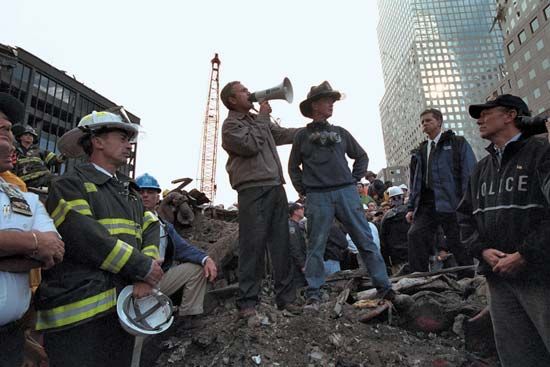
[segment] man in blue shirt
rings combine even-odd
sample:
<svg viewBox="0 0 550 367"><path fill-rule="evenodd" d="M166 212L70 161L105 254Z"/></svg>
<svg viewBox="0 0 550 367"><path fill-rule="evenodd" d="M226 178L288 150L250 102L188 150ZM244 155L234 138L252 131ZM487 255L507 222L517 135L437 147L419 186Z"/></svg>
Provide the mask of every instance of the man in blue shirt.
<svg viewBox="0 0 550 367"><path fill-rule="evenodd" d="M183 288L182 300L178 312L183 321L181 324L183 328L188 329L199 327L200 323L196 317L203 313L203 305L207 280L213 282L217 275L217 268L215 262L205 253L190 244L178 234L173 225L159 217L161 224L161 236L159 246L160 258L164 260L163 266L165 273L159 284L160 291L169 296ZM157 207L161 190L157 180L151 175L145 174L137 178L136 182L140 188L140 192L145 209L156 214Z"/></svg>
<svg viewBox="0 0 550 367"><path fill-rule="evenodd" d="M327 120L332 116L334 102L341 98L340 92L333 90L327 81L317 86L312 87L306 99L299 105L303 115L314 120L295 135L289 162L289 174L296 191L302 196L306 196L306 215L308 222L308 252L305 267L305 274L308 285L307 293L308 301L307 309L319 310L320 290L325 281L324 268L324 255L330 228L335 217L344 225L357 247L381 298L393 298L393 292L380 251L373 241L373 237L364 212L356 186L366 172L368 165L368 157L366 153L349 132L341 127L330 124ZM346 155L354 161L352 172L349 168Z"/></svg>

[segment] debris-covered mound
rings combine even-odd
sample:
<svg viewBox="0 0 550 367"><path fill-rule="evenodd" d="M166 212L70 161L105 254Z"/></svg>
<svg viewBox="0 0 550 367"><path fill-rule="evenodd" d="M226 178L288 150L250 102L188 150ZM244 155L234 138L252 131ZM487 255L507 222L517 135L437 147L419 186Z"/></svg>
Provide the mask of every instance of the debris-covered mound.
<svg viewBox="0 0 550 367"><path fill-rule="evenodd" d="M377 293L362 270L340 272L328 278L319 312L310 311L298 316L293 316L274 308L270 287L263 287L262 302L258 308L259 317L247 320L238 319L234 298L238 288L238 235L237 212L212 207L204 208L199 205L200 201L183 191L165 202L164 210L176 221L175 225L180 234L208 253L218 263L219 277L206 297L202 328L189 331L178 327L177 320L172 329L146 341L141 366L396 366L496 366L490 318L487 313L468 321L486 307L486 291L483 277L456 281L452 269L442 270L436 273L407 275L392 279L394 289L400 293L392 302L373 300Z"/></svg>
<svg viewBox="0 0 550 367"><path fill-rule="evenodd" d="M444 287L445 280L438 284L442 292L423 290L415 292L409 287L409 292L417 311L422 309L421 305L430 305L423 317L428 318L443 314L446 309L454 310L443 327L434 332L422 331L408 326L407 322L414 320L416 313L395 304L392 308L393 317L389 320L387 314L382 314L366 323L359 322L369 310L365 308L353 307L359 293L355 287L341 305L339 318L335 312L335 307L352 282L331 284L325 291L319 312L310 311L298 316L291 316L276 309L272 304L270 295L265 294L258 309L260 317L253 323L238 319L233 298L218 299L218 305L212 313L204 317L204 327L199 330L186 331L175 328L149 344L154 344L158 356L154 366L497 366L493 359L484 359L465 350L462 324L484 304L478 302L480 296L476 289L468 288L474 283L483 288L482 282L466 281L454 282L459 291L451 286ZM435 305L425 297L431 293L437 294ZM436 276L437 281L445 278Z"/></svg>

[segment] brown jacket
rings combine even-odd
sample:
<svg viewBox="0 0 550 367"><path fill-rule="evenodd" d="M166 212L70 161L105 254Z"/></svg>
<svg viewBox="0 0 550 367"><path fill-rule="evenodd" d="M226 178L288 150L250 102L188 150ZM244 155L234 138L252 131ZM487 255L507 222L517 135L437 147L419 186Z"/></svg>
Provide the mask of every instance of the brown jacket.
<svg viewBox="0 0 550 367"><path fill-rule="evenodd" d="M271 122L268 116L246 114L234 111L230 111L222 126L222 146L229 156L226 166L232 188L238 191L251 187L280 185L285 183L282 168L275 145L291 144L297 129L293 128L283 128Z"/></svg>

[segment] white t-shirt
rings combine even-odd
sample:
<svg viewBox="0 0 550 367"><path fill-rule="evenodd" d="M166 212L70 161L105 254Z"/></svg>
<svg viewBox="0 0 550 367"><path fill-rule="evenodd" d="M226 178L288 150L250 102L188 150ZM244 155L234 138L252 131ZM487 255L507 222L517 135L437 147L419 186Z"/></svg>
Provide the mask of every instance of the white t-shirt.
<svg viewBox="0 0 550 367"><path fill-rule="evenodd" d="M41 232L56 232L53 222L36 194L30 193L22 193L14 186L7 183L0 178L0 231L28 231L35 230ZM0 271L0 326L20 319L29 307L31 294L29 284L28 272L18 273L4 272ZM26 216L12 212L10 208L10 202L9 198L4 191L7 188L3 185L10 185L10 189L14 188L24 196L31 209L33 216Z"/></svg>
<svg viewBox="0 0 550 367"><path fill-rule="evenodd" d="M368 222L371 233L373 238L373 242L374 242L378 249L380 249L380 242L378 230L375 224ZM353 242L349 234L347 234L346 237L348 244L348 248L352 253L357 254L358 250L356 246Z"/></svg>

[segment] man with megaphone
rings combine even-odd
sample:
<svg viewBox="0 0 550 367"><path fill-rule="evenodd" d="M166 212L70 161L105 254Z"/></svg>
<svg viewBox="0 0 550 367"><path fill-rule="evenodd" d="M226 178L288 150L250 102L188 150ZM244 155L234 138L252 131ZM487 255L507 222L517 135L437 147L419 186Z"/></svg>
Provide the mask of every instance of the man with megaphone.
<svg viewBox="0 0 550 367"><path fill-rule="evenodd" d="M222 127L222 146L227 152L229 156L226 166L232 187L238 192L239 222L239 297L237 301L240 317L247 319L255 316L263 273L266 244L271 256L276 302L279 309L284 309L292 313L300 313L300 308L294 305L295 296L289 251L288 203L285 191L282 166L276 149L276 145L291 144L298 129L285 129L270 121L271 107L266 99L282 99L291 100L291 88L281 83L282 94L273 98L273 93L250 93L246 87L238 81L227 83L221 92L221 100L229 111ZM266 96L260 103L258 114L252 113L254 96L262 94Z"/></svg>

